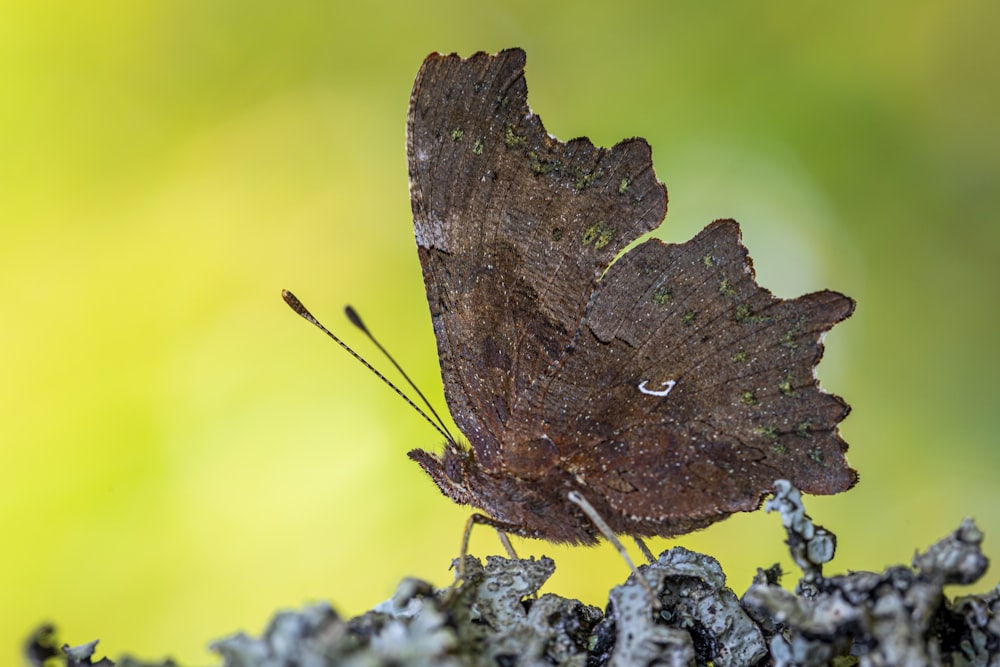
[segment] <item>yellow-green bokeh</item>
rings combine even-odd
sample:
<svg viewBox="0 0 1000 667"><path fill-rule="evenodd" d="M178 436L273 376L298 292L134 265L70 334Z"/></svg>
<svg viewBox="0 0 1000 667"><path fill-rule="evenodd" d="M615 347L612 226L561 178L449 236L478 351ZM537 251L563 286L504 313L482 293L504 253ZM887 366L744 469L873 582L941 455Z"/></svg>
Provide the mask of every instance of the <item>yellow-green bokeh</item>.
<svg viewBox="0 0 1000 667"><path fill-rule="evenodd" d="M206 664L205 642L240 628L258 632L274 608L328 598L345 614L356 614L388 596L405 575L446 583L467 510L453 506L404 454L411 447L436 448L440 438L374 378L284 307L278 290L289 287L379 366L387 366L339 315L344 303L355 305L429 395L441 402L436 357L411 230L403 137L408 96L414 74L427 52L526 48L531 105L563 140L585 134L604 146L631 135L646 136L672 203L661 237L683 242L714 217L737 217L764 285L786 297L829 286L858 299L856 316L831 333L820 377L855 408L842 427L862 483L848 494L809 501L811 514L841 537L835 570L879 568L903 560L973 515L986 530L988 554L1000 557L1000 451L997 444L1000 259L997 4L988 2L750 3L657 2L473 3L178 2L0 2L0 590L0 662L16 665L20 642L37 623L51 619L71 644L101 638L100 652ZM717 555L742 593L754 569L784 558L778 519L757 512L675 541ZM627 574L611 548L567 549L520 540L520 551L553 555L559 568L548 589L602 605L607 588ZM472 540L477 555L500 552L495 536L482 529Z"/></svg>

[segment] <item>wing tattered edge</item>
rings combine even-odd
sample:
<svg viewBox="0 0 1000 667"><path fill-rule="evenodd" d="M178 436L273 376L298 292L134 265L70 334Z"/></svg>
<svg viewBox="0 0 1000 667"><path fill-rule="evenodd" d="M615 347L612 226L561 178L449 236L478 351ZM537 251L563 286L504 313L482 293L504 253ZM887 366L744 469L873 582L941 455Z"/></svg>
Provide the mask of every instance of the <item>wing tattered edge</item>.
<svg viewBox="0 0 1000 667"><path fill-rule="evenodd" d="M821 391L814 370L822 356L825 332L854 312L854 301L838 292L822 291L786 301L758 285L736 222L720 219L685 244L666 244L654 238L632 249L610 267L589 307L578 339L530 406L542 417L567 467L625 516L656 521L664 528L695 518L755 509L777 478L786 478L808 493L831 494L851 488L858 478L843 456L847 448L836 427L850 409L841 398Z"/></svg>

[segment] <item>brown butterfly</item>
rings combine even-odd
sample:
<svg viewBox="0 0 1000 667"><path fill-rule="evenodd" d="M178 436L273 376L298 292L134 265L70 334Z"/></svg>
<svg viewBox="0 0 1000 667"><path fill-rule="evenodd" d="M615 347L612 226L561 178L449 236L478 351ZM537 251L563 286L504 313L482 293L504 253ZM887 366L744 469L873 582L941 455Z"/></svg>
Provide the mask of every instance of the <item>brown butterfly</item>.
<svg viewBox="0 0 1000 667"><path fill-rule="evenodd" d="M407 146L414 230L439 352L447 403L468 444L446 441L442 455L419 449L409 452L451 500L483 510L482 521L508 533L558 542L593 544L601 535L594 514L614 533L637 537L678 535L708 525L738 511L754 510L780 477L815 495L850 489L858 477L847 464L837 425L850 411L844 400L820 390L813 371L822 356L824 332L853 313L852 299L827 290L784 301L758 285L736 221L717 220L685 244L668 244L650 238L613 261L633 240L659 226L666 212L666 190L654 175L649 144L634 138L605 150L582 138L563 143L550 136L527 105L523 50L513 49L491 56L429 56L418 73L410 102Z"/></svg>

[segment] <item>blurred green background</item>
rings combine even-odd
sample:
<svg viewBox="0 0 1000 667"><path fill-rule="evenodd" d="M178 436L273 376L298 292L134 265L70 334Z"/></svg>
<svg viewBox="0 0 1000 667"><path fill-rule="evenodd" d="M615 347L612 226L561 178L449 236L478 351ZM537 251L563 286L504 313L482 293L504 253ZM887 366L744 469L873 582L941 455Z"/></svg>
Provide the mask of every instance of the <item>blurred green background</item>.
<svg viewBox="0 0 1000 667"><path fill-rule="evenodd" d="M435 349L411 230L404 148L405 113L414 75L427 53L525 47L531 106L562 140L585 134L603 146L637 134L651 141L656 170L670 192L670 211L659 236L683 242L716 217L740 219L761 283L785 298L828 286L856 297L858 312L830 334L820 378L855 407L842 429L862 483L846 495L809 500L810 513L840 536L840 550L831 572L901 563L972 515L986 531L987 553L1000 557L998 288L1000 283L998 5L990 2L756 3L651 2L353 3L178 0L174 2L0 3L0 406L0 600L0 662L16 665L20 642L36 624L51 619L71 644L101 638L99 653L209 663L206 641L238 629L259 632L273 610L329 598L343 614L356 614L390 595L405 575L447 584L467 510L452 505L404 454L410 447L439 448L439 437L378 381L281 304L279 289L289 288L379 367L387 365L340 316L343 304L352 303L430 396L442 405ZM677 543L718 556L741 594L756 567L787 560L778 518L755 512L653 548ZM628 571L610 547L568 549L516 540L521 553L553 555L559 568L547 589L599 604ZM472 537L474 554L503 553L494 534L483 528ZM976 591L998 581L994 570Z"/></svg>

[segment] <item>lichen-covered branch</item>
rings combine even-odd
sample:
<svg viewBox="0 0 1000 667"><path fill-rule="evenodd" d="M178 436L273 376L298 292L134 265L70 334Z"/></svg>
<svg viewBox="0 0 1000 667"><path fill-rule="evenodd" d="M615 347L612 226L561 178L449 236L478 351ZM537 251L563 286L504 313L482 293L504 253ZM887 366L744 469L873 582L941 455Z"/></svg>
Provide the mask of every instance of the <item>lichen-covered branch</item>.
<svg viewBox="0 0 1000 667"><path fill-rule="evenodd" d="M239 633L211 644L225 667L426 666L570 665L579 667L648 665L781 666L860 665L866 667L959 665L1000 667L1000 587L984 595L946 598L945 585L974 583L986 572L987 560L980 550L983 535L971 520L914 558L911 567L897 565L883 571L823 577L822 566L833 558L836 538L806 516L799 492L781 481L766 509L780 511L792 557L803 572L794 593L777 585L778 568L762 569L741 600L729 589L716 559L678 547L667 551L610 592L606 611L552 594L535 595L556 569L551 558L516 560L488 556L486 564L467 556L464 579L454 589L438 590L417 579L404 579L394 597L361 616L345 620L326 604L277 614L260 638ZM28 643L26 655L35 664L58 659L70 667L113 664L110 660L94 661L96 642L58 651L52 628L41 628ZM655 601L635 577L641 575L658 595ZM140 663L124 657L117 665L139 667Z"/></svg>

